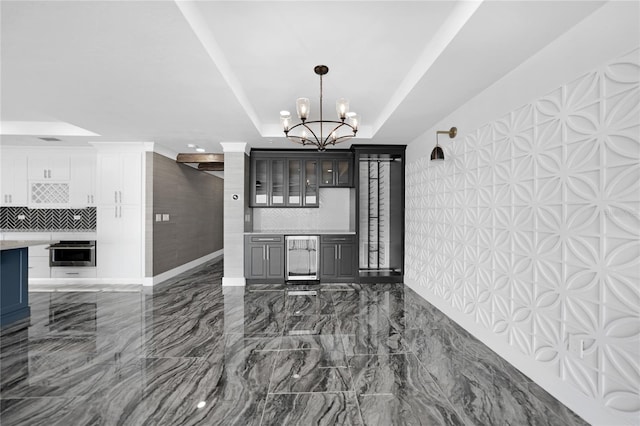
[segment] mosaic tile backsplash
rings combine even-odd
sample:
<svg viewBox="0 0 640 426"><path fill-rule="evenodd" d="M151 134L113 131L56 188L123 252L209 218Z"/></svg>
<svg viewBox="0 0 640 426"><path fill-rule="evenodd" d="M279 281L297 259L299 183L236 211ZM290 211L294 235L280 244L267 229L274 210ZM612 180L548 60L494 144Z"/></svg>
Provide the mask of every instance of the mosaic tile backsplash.
<svg viewBox="0 0 640 426"><path fill-rule="evenodd" d="M0 231L96 231L96 207L89 207L81 209L30 209L26 207L0 207Z"/></svg>

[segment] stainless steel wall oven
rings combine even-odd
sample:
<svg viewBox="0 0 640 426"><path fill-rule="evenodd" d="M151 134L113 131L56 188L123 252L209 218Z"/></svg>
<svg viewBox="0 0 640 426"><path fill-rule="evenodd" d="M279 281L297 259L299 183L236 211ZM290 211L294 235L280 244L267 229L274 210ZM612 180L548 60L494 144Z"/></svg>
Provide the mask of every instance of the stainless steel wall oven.
<svg viewBox="0 0 640 426"><path fill-rule="evenodd" d="M70 266L77 267L96 267L96 241L61 241L58 243L52 244L48 247L50 256L50 267Z"/></svg>

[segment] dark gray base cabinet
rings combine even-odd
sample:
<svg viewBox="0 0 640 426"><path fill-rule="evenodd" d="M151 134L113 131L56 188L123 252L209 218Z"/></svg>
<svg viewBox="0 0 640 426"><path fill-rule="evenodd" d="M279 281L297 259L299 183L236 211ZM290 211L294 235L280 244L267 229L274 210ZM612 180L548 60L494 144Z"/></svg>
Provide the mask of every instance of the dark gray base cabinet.
<svg viewBox="0 0 640 426"><path fill-rule="evenodd" d="M357 269L356 265L357 255L355 235L322 235L320 245L320 282L353 282L356 278Z"/></svg>
<svg viewBox="0 0 640 426"><path fill-rule="evenodd" d="M247 235L245 238L245 257L244 261L245 269L245 278L248 280L259 280L265 283L282 283L284 279L284 270L285 256L284 237L281 235Z"/></svg>

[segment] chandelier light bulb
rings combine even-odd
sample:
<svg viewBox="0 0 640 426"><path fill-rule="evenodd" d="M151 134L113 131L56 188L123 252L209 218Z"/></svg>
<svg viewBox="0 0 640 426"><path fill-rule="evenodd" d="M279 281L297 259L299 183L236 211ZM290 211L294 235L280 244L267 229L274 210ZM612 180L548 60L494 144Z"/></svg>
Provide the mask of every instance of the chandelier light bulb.
<svg viewBox="0 0 640 426"><path fill-rule="evenodd" d="M280 114L281 123L284 131L286 134L289 130L291 121L291 116L289 112L287 111L281 111Z"/></svg>
<svg viewBox="0 0 640 426"><path fill-rule="evenodd" d="M296 102L297 112L298 116L300 120L304 121L309 117L310 105L310 100L307 98L298 98Z"/></svg>
<svg viewBox="0 0 640 426"><path fill-rule="evenodd" d="M359 115L354 113L350 113L349 116L350 123L353 128L354 132L358 130L359 123L360 119Z"/></svg>
<svg viewBox="0 0 640 426"><path fill-rule="evenodd" d="M347 99L341 98L336 101L336 109L338 116L340 120L344 120L346 117L349 111L349 102Z"/></svg>

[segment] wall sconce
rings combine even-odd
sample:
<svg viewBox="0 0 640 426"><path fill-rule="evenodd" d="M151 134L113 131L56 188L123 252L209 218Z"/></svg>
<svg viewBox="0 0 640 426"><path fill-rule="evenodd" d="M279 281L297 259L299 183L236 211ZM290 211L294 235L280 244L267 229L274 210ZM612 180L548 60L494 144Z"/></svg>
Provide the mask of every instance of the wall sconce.
<svg viewBox="0 0 640 426"><path fill-rule="evenodd" d="M457 135L457 127L451 127L451 129L447 131L436 131L436 145L432 151L431 156L431 161L444 161L444 154L442 148L439 146L438 139L439 134L448 134L451 139Z"/></svg>

